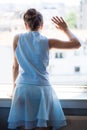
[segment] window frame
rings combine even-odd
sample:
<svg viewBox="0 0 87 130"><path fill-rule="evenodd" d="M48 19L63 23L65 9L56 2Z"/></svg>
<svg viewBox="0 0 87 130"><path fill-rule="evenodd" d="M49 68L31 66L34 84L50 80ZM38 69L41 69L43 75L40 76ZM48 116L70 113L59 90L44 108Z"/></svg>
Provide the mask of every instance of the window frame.
<svg viewBox="0 0 87 130"><path fill-rule="evenodd" d="M75 99L59 99L61 104L62 108L67 109L65 108L74 109L76 108L77 109L87 109L87 100L83 100L79 99L81 100ZM0 107L10 108L12 99L10 98L0 98Z"/></svg>

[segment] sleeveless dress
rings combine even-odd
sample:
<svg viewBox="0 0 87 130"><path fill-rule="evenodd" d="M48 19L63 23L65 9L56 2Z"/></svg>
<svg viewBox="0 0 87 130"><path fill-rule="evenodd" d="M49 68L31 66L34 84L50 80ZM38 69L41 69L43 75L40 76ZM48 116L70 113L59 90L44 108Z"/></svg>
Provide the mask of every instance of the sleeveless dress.
<svg viewBox="0 0 87 130"><path fill-rule="evenodd" d="M17 47L15 53L16 53L16 57L19 64L19 72L18 76L16 80L16 86L15 88L9 115L8 120L8 128L10 129L14 129L21 126L24 126L25 129L32 129L38 127L46 127L51 126L53 130L55 130L61 127L66 125L66 120L60 104L59 100L51 86L49 79L49 76L47 71L47 67L49 64L49 50L48 39L40 34L40 33L36 31L33 31L21 34L20 34Z"/></svg>

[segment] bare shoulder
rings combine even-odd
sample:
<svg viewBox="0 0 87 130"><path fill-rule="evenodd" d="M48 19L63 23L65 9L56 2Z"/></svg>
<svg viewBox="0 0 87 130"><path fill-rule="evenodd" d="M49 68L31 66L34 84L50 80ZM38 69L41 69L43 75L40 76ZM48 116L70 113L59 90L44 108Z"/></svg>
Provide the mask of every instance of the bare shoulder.
<svg viewBox="0 0 87 130"><path fill-rule="evenodd" d="M54 39L50 39L48 40L49 42L49 49L51 49L53 45L52 42L53 44Z"/></svg>
<svg viewBox="0 0 87 130"><path fill-rule="evenodd" d="M51 39L47 40L49 41L49 49L54 48L56 48L56 43L58 47L58 44L59 46L60 41L61 40L55 39Z"/></svg>
<svg viewBox="0 0 87 130"><path fill-rule="evenodd" d="M18 34L14 36L13 43L13 49L15 50L17 46L19 37L19 34Z"/></svg>

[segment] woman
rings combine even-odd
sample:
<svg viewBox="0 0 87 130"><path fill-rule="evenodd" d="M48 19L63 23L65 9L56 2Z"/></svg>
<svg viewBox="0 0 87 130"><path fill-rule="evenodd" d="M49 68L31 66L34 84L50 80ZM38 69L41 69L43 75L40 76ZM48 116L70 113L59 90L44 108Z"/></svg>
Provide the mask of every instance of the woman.
<svg viewBox="0 0 87 130"><path fill-rule="evenodd" d="M49 64L49 51L51 48L68 49L78 48L81 46L80 45L79 41L73 33L69 30L67 25L63 18L55 17L52 18L53 23L55 23L56 27L61 30L67 35L69 39L68 41L64 41L57 39L49 39L46 37L40 34L41 29L42 31L43 25L43 18L42 14L35 9L28 9L24 15L24 20L25 26L28 31L29 32L19 34L15 36L13 43L14 58L13 69L13 83L14 87L12 103L9 115L8 122L8 126L10 129L14 129L18 127L22 130L27 129L35 129L39 130L52 129L57 129L61 127L66 125L66 120L59 101L55 93L52 88L49 80L49 76L47 71L47 67Z"/></svg>

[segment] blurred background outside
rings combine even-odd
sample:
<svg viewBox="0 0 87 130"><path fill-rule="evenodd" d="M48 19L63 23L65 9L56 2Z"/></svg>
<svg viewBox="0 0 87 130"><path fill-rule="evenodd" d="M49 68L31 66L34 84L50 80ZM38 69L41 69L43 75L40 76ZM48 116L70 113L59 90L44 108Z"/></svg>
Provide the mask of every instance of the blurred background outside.
<svg viewBox="0 0 87 130"><path fill-rule="evenodd" d="M26 31L24 25L23 20L22 18L25 11L29 8L35 8L39 10L43 15L44 19L44 27L42 32L41 33L49 38L58 38L63 40L67 40L67 38L64 34L64 33L56 29L50 19L54 16L62 16L68 24L69 27L72 31L79 39L82 45L79 49L69 50L52 49L50 52L50 64L48 68L49 73L50 75L50 79L52 83L53 87L58 95L59 98L64 99L83 99L87 100L87 0L75 0L71 1L67 0L53 0L55 1L47 0L38 0L36 4L35 0L30 1L26 0L6 0L2 1L0 0L0 98L8 98L10 93L12 89L12 66L13 60L12 43L14 35Z"/></svg>

